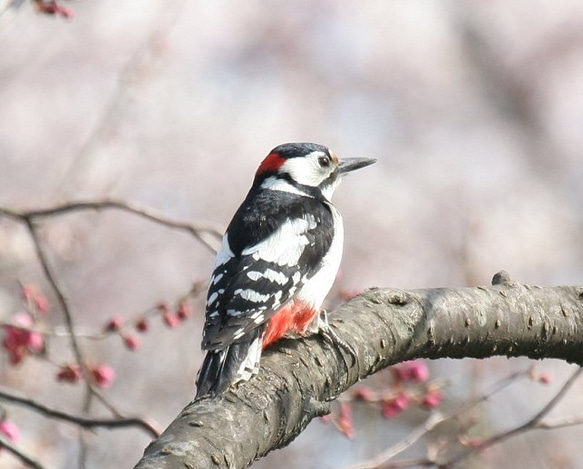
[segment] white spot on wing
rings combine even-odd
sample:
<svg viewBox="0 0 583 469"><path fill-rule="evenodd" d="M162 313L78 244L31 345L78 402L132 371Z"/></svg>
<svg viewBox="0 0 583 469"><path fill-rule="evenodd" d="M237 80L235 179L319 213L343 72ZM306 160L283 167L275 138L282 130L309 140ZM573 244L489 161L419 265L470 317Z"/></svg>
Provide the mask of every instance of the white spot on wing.
<svg viewBox="0 0 583 469"><path fill-rule="evenodd" d="M223 278L224 274L222 273L217 274L219 275L214 276L211 283L213 284L211 285L215 285Z"/></svg>
<svg viewBox="0 0 583 469"><path fill-rule="evenodd" d="M242 297L242 298L255 303L263 303L269 300L270 296L269 294L262 294L255 291L251 289L241 290L235 291L235 293Z"/></svg>
<svg viewBox="0 0 583 469"><path fill-rule="evenodd" d="M298 284L301 278L301 276L300 272L295 272L293 276L292 277L293 284L296 285Z"/></svg>
<svg viewBox="0 0 583 469"><path fill-rule="evenodd" d="M224 264L234 257L234 254L230 248L228 240L228 236L226 233L223 237L221 246L219 250L215 259L215 266L214 264L215 270L219 266Z"/></svg>
<svg viewBox="0 0 583 469"><path fill-rule="evenodd" d="M263 277L263 275L261 272L253 271L249 271L251 272L247 272L247 277L248 277L252 280L256 281Z"/></svg>
<svg viewBox="0 0 583 469"><path fill-rule="evenodd" d="M219 295L217 292L213 292L209 297L207 301L207 307L211 305L215 302Z"/></svg>
<svg viewBox="0 0 583 469"><path fill-rule="evenodd" d="M264 321L264 317L263 314L261 314L255 318L254 321L256 324L260 324Z"/></svg>
<svg viewBox="0 0 583 469"><path fill-rule="evenodd" d="M308 243L308 239L305 235L309 228L310 223L307 219L301 218L288 220L271 235L261 242L242 251L242 255L252 255L255 260L262 260L275 263L282 266L296 266L305 248ZM293 239L293 243L289 242Z"/></svg>
<svg viewBox="0 0 583 469"><path fill-rule="evenodd" d="M248 272L247 275L250 279L256 281L262 278L264 278L272 282L274 282L280 285L284 285L288 281L288 277L284 274L282 272L278 272L272 269L268 268L263 272L253 271Z"/></svg>

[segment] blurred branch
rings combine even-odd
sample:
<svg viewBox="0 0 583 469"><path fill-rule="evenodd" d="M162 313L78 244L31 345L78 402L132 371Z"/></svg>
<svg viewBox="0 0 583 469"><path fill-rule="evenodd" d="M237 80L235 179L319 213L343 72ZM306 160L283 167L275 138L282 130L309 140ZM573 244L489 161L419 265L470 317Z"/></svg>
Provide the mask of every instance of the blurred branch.
<svg viewBox="0 0 583 469"><path fill-rule="evenodd" d="M300 340L283 340L264 354L259 374L247 383L215 399L203 399L189 404L156 441L147 448L137 469L184 467L246 467L274 449L286 446L301 433L312 419L329 412L329 402L358 381L392 364L416 358L484 358L496 355L556 358L582 365L583 327L583 286L537 287L511 282L506 274L496 274L492 287L417 290L371 289L341 307L334 315L333 325L339 338L350 343L357 353L354 360L344 355L344 348L328 345L317 335Z"/></svg>
<svg viewBox="0 0 583 469"><path fill-rule="evenodd" d="M42 469L45 467L31 457L23 452L19 449L0 433L0 448L5 449L11 453L16 457L24 464L29 467L37 469Z"/></svg>
<svg viewBox="0 0 583 469"><path fill-rule="evenodd" d="M520 378L527 376L531 371L526 371L513 373L498 382L488 391L467 402L458 408L450 412L445 413L438 411L434 411L424 423L412 431L406 438L384 451L376 457L358 463L347 467L346 469L368 469L396 467L402 467L403 462L399 461L395 463L397 465L387 464L389 460L410 447L422 437L428 433L441 423L455 418L488 400L493 396L515 382Z"/></svg>
<svg viewBox="0 0 583 469"><path fill-rule="evenodd" d="M104 427L107 428L121 428L131 426L135 426L141 428L154 438L158 437L160 432L153 424L144 419L137 417L123 417L111 419L97 418L91 418L73 415L50 408L31 399L14 395L0 388L0 399L12 403L21 405L36 411L48 417L73 423L81 427L86 428Z"/></svg>
<svg viewBox="0 0 583 469"><path fill-rule="evenodd" d="M141 206L134 203L111 199L105 199L97 201L88 201L70 202L57 206L39 210L21 211L12 210L5 207L0 207L0 214L13 219L26 222L56 216L67 214L78 211L115 209L130 213L170 228L185 231L193 236L198 240L213 253L217 251L222 235L221 230L215 226L199 224L194 224L175 220L150 208Z"/></svg>
<svg viewBox="0 0 583 469"><path fill-rule="evenodd" d="M514 428L491 437L478 444L474 445L471 449L454 458L444 463L439 463L435 462L435 466L449 466L455 464L480 451L482 451L508 439L533 429L549 429L555 427L547 427L543 425L541 421L545 417L554 409L571 387L575 381L583 372L583 368L578 368L571 376L548 403L534 416L527 422Z"/></svg>
<svg viewBox="0 0 583 469"><path fill-rule="evenodd" d="M549 424L540 421L551 412L562 399L574 382L583 373L583 368L578 368L553 397L546 406L527 422L507 431L500 433L480 442L466 448L463 452L456 456L445 461L431 458L416 459L399 461L393 463L364 466L361 468L380 469L412 468L421 467L434 467L438 468L447 467L452 467L456 464L479 452L483 451L497 444L504 442L513 437L532 430L541 429L546 430L575 425L583 423L583 417L561 421ZM360 469L362 466L355 466Z"/></svg>

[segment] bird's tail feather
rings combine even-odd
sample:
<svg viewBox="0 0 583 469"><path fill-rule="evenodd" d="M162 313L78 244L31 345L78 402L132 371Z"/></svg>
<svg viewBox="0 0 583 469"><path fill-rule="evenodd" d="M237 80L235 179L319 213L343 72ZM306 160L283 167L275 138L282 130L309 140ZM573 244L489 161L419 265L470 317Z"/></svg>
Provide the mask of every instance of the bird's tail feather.
<svg viewBox="0 0 583 469"><path fill-rule="evenodd" d="M247 381L258 371L262 347L263 328L258 328L248 334L247 340L232 344L222 349L208 350L196 380L197 390L195 400L207 396L213 397L224 392L232 385L242 381Z"/></svg>

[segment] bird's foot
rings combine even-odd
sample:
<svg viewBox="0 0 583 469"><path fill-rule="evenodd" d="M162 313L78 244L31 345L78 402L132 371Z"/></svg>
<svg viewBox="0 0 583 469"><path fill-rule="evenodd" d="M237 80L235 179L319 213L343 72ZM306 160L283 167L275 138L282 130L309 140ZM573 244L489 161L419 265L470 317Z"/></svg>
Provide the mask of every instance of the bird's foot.
<svg viewBox="0 0 583 469"><path fill-rule="evenodd" d="M326 310L322 310L319 316L318 332L323 338L326 343L330 346L337 345L341 348L345 350L350 356L352 360L351 367L356 363L358 355L354 347L339 337L330 325L328 321L328 315Z"/></svg>

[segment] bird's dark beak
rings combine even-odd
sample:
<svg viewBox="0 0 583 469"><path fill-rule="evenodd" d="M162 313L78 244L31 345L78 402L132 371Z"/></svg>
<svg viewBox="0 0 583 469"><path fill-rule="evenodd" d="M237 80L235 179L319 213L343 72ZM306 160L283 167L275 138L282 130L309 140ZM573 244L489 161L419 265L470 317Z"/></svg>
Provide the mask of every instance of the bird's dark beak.
<svg viewBox="0 0 583 469"><path fill-rule="evenodd" d="M353 171L370 165L376 162L377 160L373 158L346 158L340 160L338 168L339 173L342 175Z"/></svg>

